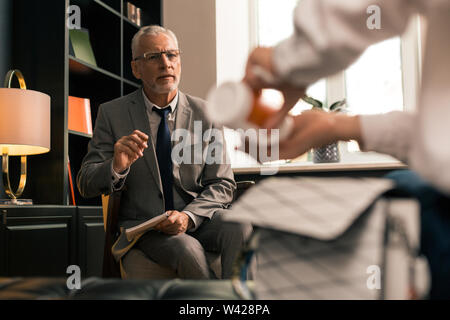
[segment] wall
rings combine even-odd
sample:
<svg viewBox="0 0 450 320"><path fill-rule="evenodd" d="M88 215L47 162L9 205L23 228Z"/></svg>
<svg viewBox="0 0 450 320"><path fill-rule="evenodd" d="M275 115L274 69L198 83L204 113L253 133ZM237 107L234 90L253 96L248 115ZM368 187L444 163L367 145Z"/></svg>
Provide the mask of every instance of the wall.
<svg viewBox="0 0 450 320"><path fill-rule="evenodd" d="M249 7L252 1L232 0L216 0L216 18L217 56L217 83L219 84L225 81L239 81L243 77L246 63L250 47L250 43L254 42L251 36L249 28L253 21L250 16Z"/></svg>
<svg viewBox="0 0 450 320"><path fill-rule="evenodd" d="M249 49L250 38L249 23L249 5L253 2L238 0L163 0L163 25L176 33L182 53L182 74L180 88L184 92L204 98L212 86L227 80L238 80L242 78Z"/></svg>
<svg viewBox="0 0 450 320"><path fill-rule="evenodd" d="M8 0L1 0L0 3L0 73L1 87L3 87L3 80L6 73L10 67L10 55L11 41L10 37L11 33L11 20L12 16L11 11L11 2Z"/></svg>
<svg viewBox="0 0 450 320"><path fill-rule="evenodd" d="M176 33L182 53L181 59L182 71L180 89L189 94L205 98L209 89L216 81L216 39L215 16L215 1L207 0L163 0L163 25Z"/></svg>

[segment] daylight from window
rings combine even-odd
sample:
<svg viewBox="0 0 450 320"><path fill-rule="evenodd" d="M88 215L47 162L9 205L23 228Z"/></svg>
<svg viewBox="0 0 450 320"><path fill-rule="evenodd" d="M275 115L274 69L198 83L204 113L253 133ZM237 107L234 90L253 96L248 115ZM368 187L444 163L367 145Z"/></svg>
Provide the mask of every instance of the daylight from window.
<svg viewBox="0 0 450 320"><path fill-rule="evenodd" d="M347 112L351 114L374 114L403 109L401 54L401 45L400 38L396 37L371 46L344 72L345 83L341 86L346 91L341 94L347 98ZM293 12L299 0L284 0L280 1L266 0L255 0L256 6L255 16L256 20L257 40L259 46L272 46L293 34ZM324 78L309 87L306 94L327 104L327 82ZM257 163L248 156L239 152L233 152L231 158L233 166L245 166ZM264 100L275 106L282 104L282 97L280 93L274 90L265 90L263 94ZM312 106L300 100L291 111L291 115L299 115L302 111L310 109ZM227 142L233 150L240 145L240 139L227 132ZM359 151L358 145L354 142L348 144L348 151Z"/></svg>

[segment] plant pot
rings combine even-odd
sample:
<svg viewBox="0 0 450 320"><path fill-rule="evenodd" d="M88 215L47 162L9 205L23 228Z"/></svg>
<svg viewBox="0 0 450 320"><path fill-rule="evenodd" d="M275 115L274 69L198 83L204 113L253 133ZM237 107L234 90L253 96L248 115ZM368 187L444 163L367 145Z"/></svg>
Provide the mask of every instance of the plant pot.
<svg viewBox="0 0 450 320"><path fill-rule="evenodd" d="M314 148L313 153L313 162L316 163L330 163L339 162L340 158L339 147L337 142L318 148Z"/></svg>

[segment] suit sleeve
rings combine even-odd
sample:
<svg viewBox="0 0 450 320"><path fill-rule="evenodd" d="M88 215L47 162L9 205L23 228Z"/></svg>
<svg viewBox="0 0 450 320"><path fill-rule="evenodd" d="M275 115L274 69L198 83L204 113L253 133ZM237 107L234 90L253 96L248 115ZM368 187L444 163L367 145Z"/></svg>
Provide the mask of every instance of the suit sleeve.
<svg viewBox="0 0 450 320"><path fill-rule="evenodd" d="M81 195L88 198L95 197L104 194L112 194L112 176L111 169L114 151L114 140L110 124L104 111L104 106L100 105L94 131L93 137L89 143L88 148L88 152L83 160L81 168L77 176L77 185Z"/></svg>
<svg viewBox="0 0 450 320"><path fill-rule="evenodd" d="M224 209L229 207L232 201L236 185L228 156L226 150L223 128L217 128L213 127L211 131L211 139L207 147L206 163L203 169L201 177L201 185L204 187L201 193L182 210L198 215L211 218L214 212L220 209Z"/></svg>

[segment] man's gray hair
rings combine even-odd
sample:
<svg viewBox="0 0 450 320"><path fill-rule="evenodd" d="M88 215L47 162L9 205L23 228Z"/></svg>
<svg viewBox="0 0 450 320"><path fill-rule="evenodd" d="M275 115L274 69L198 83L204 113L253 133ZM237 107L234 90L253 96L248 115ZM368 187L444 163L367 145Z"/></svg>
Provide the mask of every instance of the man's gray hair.
<svg viewBox="0 0 450 320"><path fill-rule="evenodd" d="M150 25L148 26L142 27L133 37L131 45L133 59L136 58L136 54L138 49L139 41L140 37L144 35L155 35L155 36L162 33L167 35L173 39L175 42L177 50L178 48L178 41L176 35L170 30L166 28L162 27L158 25Z"/></svg>

